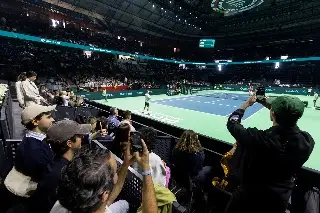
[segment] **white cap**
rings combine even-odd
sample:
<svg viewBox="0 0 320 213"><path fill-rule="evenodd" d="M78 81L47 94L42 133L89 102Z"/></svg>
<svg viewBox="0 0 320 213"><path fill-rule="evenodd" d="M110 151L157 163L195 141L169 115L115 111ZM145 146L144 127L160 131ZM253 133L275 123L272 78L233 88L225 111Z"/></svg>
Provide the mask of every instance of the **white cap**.
<svg viewBox="0 0 320 213"><path fill-rule="evenodd" d="M23 124L25 125L31 121L40 114L45 112L49 112L55 110L56 106L57 105L48 106L44 106L36 104L32 104L24 109L21 114L21 119Z"/></svg>

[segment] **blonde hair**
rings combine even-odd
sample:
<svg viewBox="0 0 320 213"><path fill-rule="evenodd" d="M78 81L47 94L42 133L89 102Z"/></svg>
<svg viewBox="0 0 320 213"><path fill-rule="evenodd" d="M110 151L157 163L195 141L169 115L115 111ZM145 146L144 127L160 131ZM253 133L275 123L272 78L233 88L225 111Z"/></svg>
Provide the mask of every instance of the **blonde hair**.
<svg viewBox="0 0 320 213"><path fill-rule="evenodd" d="M179 149L179 150L191 153L194 153L202 151L203 149L196 133L192 130L188 130L184 131L179 140L175 148Z"/></svg>

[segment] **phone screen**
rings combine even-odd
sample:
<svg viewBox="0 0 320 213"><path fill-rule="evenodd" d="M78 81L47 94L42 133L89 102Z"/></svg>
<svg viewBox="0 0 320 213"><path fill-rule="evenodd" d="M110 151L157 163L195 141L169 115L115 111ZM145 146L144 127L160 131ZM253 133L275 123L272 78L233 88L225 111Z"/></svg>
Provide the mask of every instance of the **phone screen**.
<svg viewBox="0 0 320 213"><path fill-rule="evenodd" d="M142 150L141 135L139 132L132 132L131 131L130 136L132 147L132 151L135 152L141 152Z"/></svg>

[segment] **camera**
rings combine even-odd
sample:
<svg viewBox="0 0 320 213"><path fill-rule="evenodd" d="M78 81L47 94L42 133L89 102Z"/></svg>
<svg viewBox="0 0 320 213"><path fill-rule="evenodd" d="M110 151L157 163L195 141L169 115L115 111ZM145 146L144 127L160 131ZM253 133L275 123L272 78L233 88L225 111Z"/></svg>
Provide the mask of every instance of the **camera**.
<svg viewBox="0 0 320 213"><path fill-rule="evenodd" d="M257 88L256 92L256 96L258 100L263 100L265 97L265 87L261 86Z"/></svg>
<svg viewBox="0 0 320 213"><path fill-rule="evenodd" d="M143 149L141 141L141 134L138 132L131 132L130 134L130 138L132 146L132 151L135 152L142 152Z"/></svg>

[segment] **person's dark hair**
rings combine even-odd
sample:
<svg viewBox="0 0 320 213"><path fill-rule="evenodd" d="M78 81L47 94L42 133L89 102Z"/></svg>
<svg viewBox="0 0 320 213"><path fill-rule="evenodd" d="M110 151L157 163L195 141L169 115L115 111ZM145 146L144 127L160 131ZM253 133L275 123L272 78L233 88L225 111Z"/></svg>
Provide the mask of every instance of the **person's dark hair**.
<svg viewBox="0 0 320 213"><path fill-rule="evenodd" d="M120 142L118 143L123 142L128 142L129 138L130 126L128 123L121 123L116 130L115 135L115 140L114 138L115 143Z"/></svg>
<svg viewBox="0 0 320 213"><path fill-rule="evenodd" d="M96 130L107 129L107 125L106 122L98 121L96 126Z"/></svg>
<svg viewBox="0 0 320 213"><path fill-rule="evenodd" d="M26 76L26 72L22 72L22 73L18 75L17 80L18 81L25 81L27 77Z"/></svg>
<svg viewBox="0 0 320 213"><path fill-rule="evenodd" d="M198 138L198 135L192 130L188 130L184 131L180 138L178 143L177 143L175 148L180 149L178 150L184 151L190 153L194 153L202 151L203 149Z"/></svg>
<svg viewBox="0 0 320 213"><path fill-rule="evenodd" d="M34 76L38 76L37 75L34 71L29 71L26 73L26 77L29 78Z"/></svg>
<svg viewBox="0 0 320 213"><path fill-rule="evenodd" d="M117 110L117 108L116 107L112 107L111 109L110 107L110 115L115 115L115 113Z"/></svg>
<svg viewBox="0 0 320 213"><path fill-rule="evenodd" d="M131 115L131 111L127 110L126 110L123 115L124 120L125 119L129 119L129 118Z"/></svg>
<svg viewBox="0 0 320 213"><path fill-rule="evenodd" d="M144 141L148 148L148 150L152 150L154 149L154 145L157 135L157 133L154 128L150 127L142 127L139 131L141 135L141 137Z"/></svg>
<svg viewBox="0 0 320 213"><path fill-rule="evenodd" d="M70 148L67 144L67 141L69 140L73 143L75 143L77 138L82 137L81 135L74 135L74 136L67 140L65 141L53 141L49 139L51 138L47 138L47 143L50 144L50 145L52 149L55 154L61 156L65 154Z"/></svg>
<svg viewBox="0 0 320 213"><path fill-rule="evenodd" d="M298 116L287 116L285 113L284 115L282 114L276 113L274 112L275 117L274 117L277 124L278 124L282 127L284 128L288 128L296 126L298 121L301 118Z"/></svg>
<svg viewBox="0 0 320 213"><path fill-rule="evenodd" d="M113 179L115 174L109 162L111 155L110 150L100 149L91 150L85 149L80 151L66 167L62 169L61 180L58 186L57 193L58 200L63 207L74 213L90 213L98 210L102 206L101 195L106 191L112 191L114 184Z"/></svg>
<svg viewBox="0 0 320 213"><path fill-rule="evenodd" d="M96 117L92 117L92 116L88 118L88 124L92 124L91 125L97 122L97 118Z"/></svg>
<svg viewBox="0 0 320 213"><path fill-rule="evenodd" d="M52 113L50 112L44 112L42 113L41 113L34 118L33 120L39 121L44 116L50 115ZM25 125L26 129L30 131L31 131L37 127L38 126L34 125L32 121L31 121Z"/></svg>

